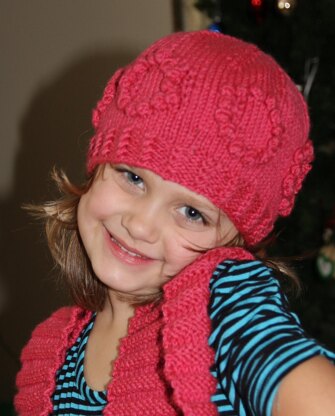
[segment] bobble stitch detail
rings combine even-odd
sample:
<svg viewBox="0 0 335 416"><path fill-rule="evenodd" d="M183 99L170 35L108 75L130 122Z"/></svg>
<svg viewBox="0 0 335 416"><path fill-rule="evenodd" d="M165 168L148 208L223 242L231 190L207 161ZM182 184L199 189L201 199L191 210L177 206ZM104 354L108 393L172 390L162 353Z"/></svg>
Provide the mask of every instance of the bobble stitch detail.
<svg viewBox="0 0 335 416"><path fill-rule="evenodd" d="M218 134L227 144L229 152L232 156L241 159L244 163L256 165L266 163L274 157L281 144L280 138L284 133L283 127L280 124L280 116L278 111L275 107L275 100L271 97L264 100L263 93L259 90L253 87L249 92L244 88L240 88L224 87L218 102L218 109L214 112L214 117L218 127ZM268 139L263 147L256 150L253 142L254 138L249 138L243 132L239 132L239 128L246 106L248 106L248 97L249 93L254 98L254 105L258 105L260 109L260 115L267 119L270 126L268 126Z"/></svg>
<svg viewBox="0 0 335 416"><path fill-rule="evenodd" d="M95 129L97 129L100 122L101 116L105 111L105 110L113 100L117 89L117 85L124 70L125 69L121 68L117 70L110 80L109 80L104 92L102 99L98 102L96 107L92 114L92 123Z"/></svg>
<svg viewBox="0 0 335 416"><path fill-rule="evenodd" d="M313 147L309 139L306 144L302 147L296 150L294 157L294 163L291 167L288 173L284 179L282 185L282 193L283 197L280 203L279 208L279 214L283 216L288 215L291 211L293 207L294 201L295 196L301 188L303 179L308 172L311 168L310 164L313 159Z"/></svg>
<svg viewBox="0 0 335 416"><path fill-rule="evenodd" d="M120 81L117 102L119 109L125 112L126 115L132 117L149 117L154 111L165 111L169 109L177 110L179 106L181 98L182 86L183 81L187 72L187 67L175 69L177 65L176 59L172 57L166 58L166 53L163 54L159 51L150 54L137 61L134 65L129 67ZM162 78L158 92L153 95L148 102L138 102L137 99L141 85L145 84L145 77L158 76L154 73L158 69Z"/></svg>

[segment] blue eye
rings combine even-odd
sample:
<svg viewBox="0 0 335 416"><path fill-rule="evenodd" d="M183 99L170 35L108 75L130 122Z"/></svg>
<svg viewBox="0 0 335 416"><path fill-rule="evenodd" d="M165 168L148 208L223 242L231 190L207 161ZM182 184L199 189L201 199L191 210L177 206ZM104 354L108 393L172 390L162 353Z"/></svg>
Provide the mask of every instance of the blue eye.
<svg viewBox="0 0 335 416"><path fill-rule="evenodd" d="M186 207L182 207L181 210L182 213L187 219L188 220L192 222L200 222L204 224L206 224L206 221L203 215L196 209L190 206L184 206Z"/></svg>
<svg viewBox="0 0 335 416"><path fill-rule="evenodd" d="M118 172L123 180L129 185L141 188L141 189L144 188L144 182L142 178L134 172L122 166L115 166L114 168L116 172Z"/></svg>
<svg viewBox="0 0 335 416"><path fill-rule="evenodd" d="M130 171L124 171L124 174L126 178L128 181L129 182L135 185L141 185L143 182L142 178L134 173Z"/></svg>

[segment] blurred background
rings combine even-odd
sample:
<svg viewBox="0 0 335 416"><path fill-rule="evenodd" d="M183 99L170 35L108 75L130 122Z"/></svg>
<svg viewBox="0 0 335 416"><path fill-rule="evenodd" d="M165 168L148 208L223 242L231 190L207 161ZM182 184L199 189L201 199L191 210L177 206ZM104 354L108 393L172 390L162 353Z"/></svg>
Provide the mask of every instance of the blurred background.
<svg viewBox="0 0 335 416"><path fill-rule="evenodd" d="M335 350L335 61L335 3L330 0L134 0L29 0L1 0L0 41L2 57L0 84L1 131L0 174L0 415L14 414L12 409L15 375L19 368L19 355L33 328L59 306L68 302L46 247L42 228L33 222L21 208L22 203L42 201L53 197L54 191L47 176L53 164L64 168L72 180L80 182L84 176L85 156L88 141L92 133L90 120L91 110L100 96L107 80L117 68L129 62L141 51L156 39L176 30L191 30L209 27L254 42L277 59L294 80L308 101L312 120L311 136L316 148L316 161L291 218L278 223L276 237L269 253L304 258L292 261L303 283L304 291L298 299L292 298L292 306L298 312L308 331Z"/></svg>

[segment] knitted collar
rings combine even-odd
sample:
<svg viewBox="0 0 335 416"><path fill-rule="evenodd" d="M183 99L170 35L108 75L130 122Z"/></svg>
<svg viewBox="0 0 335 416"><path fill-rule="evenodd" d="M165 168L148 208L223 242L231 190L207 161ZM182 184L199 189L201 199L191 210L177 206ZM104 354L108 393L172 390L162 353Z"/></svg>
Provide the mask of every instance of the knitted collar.
<svg viewBox="0 0 335 416"><path fill-rule="evenodd" d="M171 415L182 414L186 416L217 415L216 407L210 400L216 389L216 381L209 371L214 361L214 352L208 345L210 330L210 320L208 316L209 290L209 281L216 266L223 259L252 259L251 255L241 249L222 249L212 250L201 256L197 260L164 286L164 301L157 306L149 305L137 308L135 315L131 320L128 335L121 343L119 356L114 365L113 380L108 391L108 403L104 415ZM125 394L127 399L119 400ZM136 401L129 399L136 397Z"/></svg>
<svg viewBox="0 0 335 416"><path fill-rule="evenodd" d="M209 299L209 280L217 264L224 259L252 259L251 255L241 249L214 249L201 256L177 276L164 286L164 301L157 305L146 305L137 308L130 322L128 334L122 341L119 350L119 355L114 365L112 382L108 388L107 397L108 403L102 415L120 415L134 416L139 414L148 416L193 415L217 415L216 406L209 401L216 388L216 381L210 373L210 368L214 361L214 352L208 346L208 339L210 332L210 322L207 310ZM63 309L36 328L30 341L22 353L23 366L17 378L18 393L15 399L16 408L20 416L33 415L48 416L52 411L51 396L55 388L55 373L64 361L67 349L72 345L90 318L91 313L76 307Z"/></svg>

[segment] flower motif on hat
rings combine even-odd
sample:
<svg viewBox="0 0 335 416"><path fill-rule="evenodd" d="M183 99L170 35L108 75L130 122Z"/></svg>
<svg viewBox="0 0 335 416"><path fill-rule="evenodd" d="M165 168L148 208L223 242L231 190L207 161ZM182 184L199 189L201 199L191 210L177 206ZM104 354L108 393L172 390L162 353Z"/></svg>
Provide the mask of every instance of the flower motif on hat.
<svg viewBox="0 0 335 416"><path fill-rule="evenodd" d="M310 140L308 140L305 145L297 149L294 155L293 163L289 170L288 174L284 178L282 184L282 193L283 197L280 203L279 208L279 215L284 216L289 215L293 207L295 195L301 190L303 180L311 168L311 163L313 159L313 148Z"/></svg>
<svg viewBox="0 0 335 416"><path fill-rule="evenodd" d="M226 86L222 89L214 116L218 130L218 134L227 145L228 153L247 164L262 164L266 163L274 157L281 146L285 132L282 125L278 109L276 107L275 99L271 97L265 97L263 92L256 88L250 88Z"/></svg>
<svg viewBox="0 0 335 416"><path fill-rule="evenodd" d="M96 130L98 126L101 118L101 116L105 111L105 110L112 102L114 98L119 80L124 70L123 68L119 68L114 74L108 82L105 88L102 99L98 102L96 107L93 111L92 116L92 124Z"/></svg>
<svg viewBox="0 0 335 416"><path fill-rule="evenodd" d="M188 66L180 62L170 54L163 53L159 50L157 51L151 51L135 61L135 63L129 66L120 80L119 87L117 93L117 106L121 110L128 116L133 117L147 117L158 111L178 110L182 94L182 84L186 74L189 72Z"/></svg>

